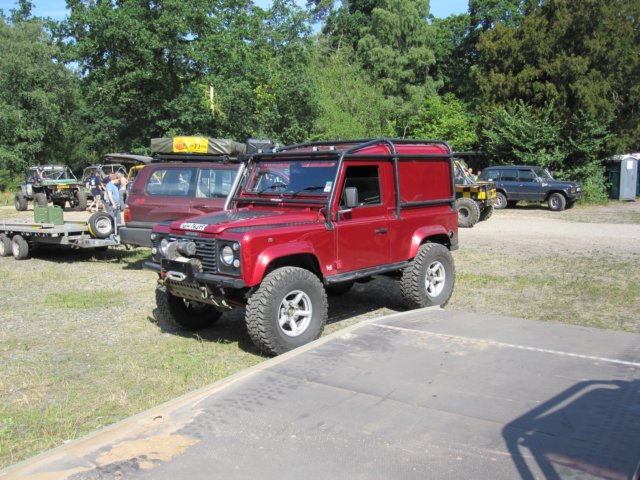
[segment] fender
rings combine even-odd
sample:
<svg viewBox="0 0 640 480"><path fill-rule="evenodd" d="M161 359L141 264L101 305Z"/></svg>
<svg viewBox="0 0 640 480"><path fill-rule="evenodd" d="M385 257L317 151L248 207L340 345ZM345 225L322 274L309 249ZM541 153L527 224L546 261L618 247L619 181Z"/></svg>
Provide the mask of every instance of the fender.
<svg viewBox="0 0 640 480"><path fill-rule="evenodd" d="M251 277L246 278L246 286L252 286L260 284L267 268L274 261L280 258L297 255L312 255L319 263L319 258L314 247L310 242L302 241L295 241L271 246L263 250L258 257L253 268Z"/></svg>
<svg viewBox="0 0 640 480"><path fill-rule="evenodd" d="M413 258L417 255L419 248L424 241L425 238L435 237L436 236L449 238L449 232L441 225L432 225L430 226L425 226L421 227L415 231L412 237L409 254L406 258Z"/></svg>

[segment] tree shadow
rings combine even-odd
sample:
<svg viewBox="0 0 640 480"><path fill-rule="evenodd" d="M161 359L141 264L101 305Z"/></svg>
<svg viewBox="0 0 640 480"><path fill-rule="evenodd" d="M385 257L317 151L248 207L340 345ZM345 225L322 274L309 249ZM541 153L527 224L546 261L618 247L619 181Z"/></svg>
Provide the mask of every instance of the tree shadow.
<svg viewBox="0 0 640 480"><path fill-rule="evenodd" d="M119 263L123 265L123 270L142 270L144 262L150 259L150 252L147 248L148 256L141 258L141 249L128 249L123 246L93 249L94 248L76 248L66 245L49 245L43 244L29 251L29 257L31 258L53 263L68 264L80 262L90 262Z"/></svg>
<svg viewBox="0 0 640 480"><path fill-rule="evenodd" d="M637 467L640 454L640 381L602 381L595 380L580 382L509 423L502 429L502 434L520 477L525 480L532 480L541 476L546 479L576 478L635 479L634 472Z"/></svg>

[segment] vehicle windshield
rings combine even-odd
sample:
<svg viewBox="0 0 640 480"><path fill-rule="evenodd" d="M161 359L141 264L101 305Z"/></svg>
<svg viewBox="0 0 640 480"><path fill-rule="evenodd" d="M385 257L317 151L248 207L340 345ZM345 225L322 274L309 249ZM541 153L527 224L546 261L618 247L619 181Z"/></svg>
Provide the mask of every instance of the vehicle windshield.
<svg viewBox="0 0 640 480"><path fill-rule="evenodd" d="M249 172L244 192L260 195L296 196L301 195L326 195L331 192L335 178L338 161L334 160L284 160L258 161Z"/></svg>
<svg viewBox="0 0 640 480"><path fill-rule="evenodd" d="M553 178L549 171L540 167L535 167L534 170L537 176L544 180L553 180Z"/></svg>
<svg viewBox="0 0 640 480"><path fill-rule="evenodd" d="M456 184L461 184L472 185L476 183L475 179L468 173L468 167L465 161L461 159L456 159L455 164L454 170L455 176L455 180Z"/></svg>

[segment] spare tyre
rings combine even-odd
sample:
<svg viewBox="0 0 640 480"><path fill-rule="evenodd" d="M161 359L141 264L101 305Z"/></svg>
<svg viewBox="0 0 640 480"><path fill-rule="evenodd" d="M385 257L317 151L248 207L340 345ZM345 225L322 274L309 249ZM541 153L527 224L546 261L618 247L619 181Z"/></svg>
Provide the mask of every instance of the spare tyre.
<svg viewBox="0 0 640 480"><path fill-rule="evenodd" d="M105 239L114 233L113 217L105 212L97 212L92 214L88 221L89 232L92 237L100 239Z"/></svg>

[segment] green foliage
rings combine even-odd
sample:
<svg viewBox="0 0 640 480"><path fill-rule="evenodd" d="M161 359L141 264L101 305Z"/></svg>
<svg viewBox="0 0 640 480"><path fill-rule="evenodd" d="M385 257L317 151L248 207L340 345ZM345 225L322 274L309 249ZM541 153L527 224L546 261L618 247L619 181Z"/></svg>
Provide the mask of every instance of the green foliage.
<svg viewBox="0 0 640 480"><path fill-rule="evenodd" d="M432 96L426 99L420 113L420 117L411 131L411 136L417 138L441 139L448 142L454 151L469 151L476 148L478 140L476 132L477 126L476 116L469 111L465 104L449 92L442 97Z"/></svg>
<svg viewBox="0 0 640 480"><path fill-rule="evenodd" d="M640 58L637 54L637 46L640 41L638 22L640 15L640 0L593 0L577 2L570 0L551 1L530 3L521 22L510 25L500 24L482 34L478 46L478 69L474 76L478 85L485 111L517 99L522 99L534 108L543 110L549 103L554 105L552 116L556 120L568 125L575 113L579 112L590 120L611 125L612 136L608 153L637 148L640 111L636 108L640 100L640 92L636 80L640 74Z"/></svg>
<svg viewBox="0 0 640 480"><path fill-rule="evenodd" d="M77 79L61 64L55 61L59 52L51 43L41 24L34 20L23 20L24 12L19 15L14 14L15 23L10 23L0 15L0 179L4 187L30 164L50 162L65 162L73 164L73 136L75 128L74 115L78 105Z"/></svg>
<svg viewBox="0 0 640 480"><path fill-rule="evenodd" d="M488 124L482 131L484 151L489 159L495 163L506 164L519 164L536 165L554 170L561 168L567 155L562 146L563 142L559 123L551 119L552 107L541 113L536 112L533 108L519 100L510 106L497 108L490 116Z"/></svg>
<svg viewBox="0 0 640 480"><path fill-rule="evenodd" d="M366 74L347 46L332 53L324 50L318 50L311 76L315 80L318 96L319 114L316 119L312 139L355 139L394 135L394 129L390 119L393 115L393 104L384 98L381 87L368 80Z"/></svg>

